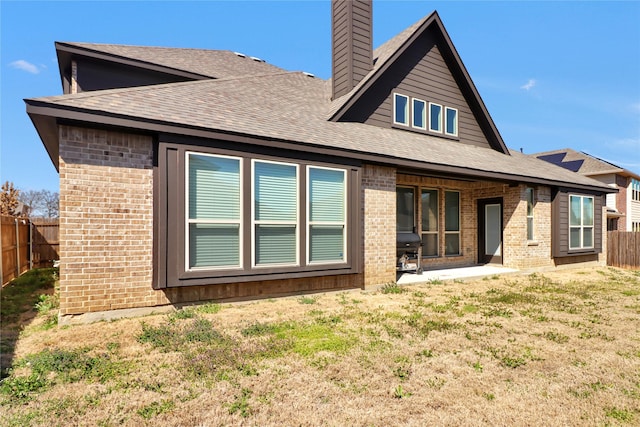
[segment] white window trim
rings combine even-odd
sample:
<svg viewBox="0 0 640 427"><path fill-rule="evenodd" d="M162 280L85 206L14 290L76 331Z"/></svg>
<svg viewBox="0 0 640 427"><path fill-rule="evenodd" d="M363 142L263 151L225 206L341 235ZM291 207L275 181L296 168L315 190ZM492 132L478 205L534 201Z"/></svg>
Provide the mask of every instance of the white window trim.
<svg viewBox="0 0 640 427"><path fill-rule="evenodd" d="M409 126L410 120L411 120L410 115L410 97L399 93L393 93L393 123L398 125ZM406 99L406 103L405 114L406 122L401 122L397 121L396 112L396 103L397 97L401 97Z"/></svg>
<svg viewBox="0 0 640 427"><path fill-rule="evenodd" d="M243 269L243 255L244 251L243 242L243 214L244 210L242 193L243 185L243 159L239 157L213 154L190 151L186 151L185 154L185 204L184 208L185 216L185 271L199 271L218 270ZM240 211L238 220L199 220L189 218L189 177L190 155L204 156L237 160L239 164ZM190 224L238 224L239 230L239 261L238 265L220 266L190 267Z"/></svg>
<svg viewBox="0 0 640 427"><path fill-rule="evenodd" d="M593 196L589 196L576 194L569 194L569 215L571 215L571 198L576 197L580 198L580 225L572 226L571 224L571 220L569 217L569 229L568 240L569 250L574 250L593 249L595 246L595 200ZM584 209L584 199L591 199L592 201L594 224L590 225L585 225L584 222L583 207ZM571 247L571 229L576 229L580 229L580 246L576 247ZM592 246L584 246L583 233L585 228L591 228L592 238Z"/></svg>
<svg viewBox="0 0 640 427"><path fill-rule="evenodd" d="M444 106L444 124L443 129L445 134L449 136L453 136L457 137L458 135L459 123L459 113L458 109L451 107ZM455 132L452 133L448 132L447 127L448 120L447 119L450 111L455 111Z"/></svg>
<svg viewBox="0 0 640 427"><path fill-rule="evenodd" d="M300 190L300 165L293 163L256 159L251 159L251 264L252 268L258 269L278 267L296 267L300 266L299 244L300 238ZM269 221L255 220L255 163L267 163L280 165L293 166L296 170L296 221ZM295 252L295 263L276 263L256 265L256 226L261 224L270 225L296 225Z"/></svg>
<svg viewBox="0 0 640 427"><path fill-rule="evenodd" d="M425 101L421 99L417 98L412 98L411 102L412 108L412 112L411 116L412 126L413 127L417 129L426 130L427 128L427 113L428 103ZM414 118L415 106L414 104L417 102L422 103L424 107L423 110L422 118L423 126L416 126L414 122Z"/></svg>
<svg viewBox="0 0 640 427"><path fill-rule="evenodd" d="M306 169L306 200L306 224L307 222L306 229L306 265L317 265L343 263L348 263L347 242L348 231L347 226L347 206L348 200L347 196L348 190L348 175L346 169L315 166L308 165ZM310 185L311 183L309 178L311 169L319 169L343 172L344 178L344 184L343 217L343 222L311 221L310 216L311 211L310 198L311 190ZM310 261L311 243L311 225L343 225L343 260L316 261Z"/></svg>
<svg viewBox="0 0 640 427"><path fill-rule="evenodd" d="M429 128L428 128L430 132L441 133L443 133L443 129L444 109L443 105L437 103L429 102L428 105L428 116ZM438 125L439 129L434 129L433 127L431 111L431 106L433 105L438 106L440 109L439 121Z"/></svg>
<svg viewBox="0 0 640 427"><path fill-rule="evenodd" d="M462 220L461 215L462 203L461 196L461 192L457 190L444 190L443 193L444 196L443 203L444 208L443 211L445 219L444 226L445 244L445 248L444 255L450 257L463 255L461 249L462 245L461 232L462 226L461 222ZM456 231L447 231L446 228L446 192L458 193L458 221L459 229ZM458 253L454 254L446 254L446 234L456 234L459 236L458 243L459 241Z"/></svg>
<svg viewBox="0 0 640 427"><path fill-rule="evenodd" d="M535 221L535 207L536 203L535 196L536 192L533 187L526 187L526 189L531 191L531 205L532 203L531 216L528 211L529 198L526 199L527 207L526 217L527 219L527 230L526 228L527 236L527 241L535 241L535 225L534 227ZM529 238L529 219L531 219L531 238ZM524 193L528 195L528 191Z"/></svg>

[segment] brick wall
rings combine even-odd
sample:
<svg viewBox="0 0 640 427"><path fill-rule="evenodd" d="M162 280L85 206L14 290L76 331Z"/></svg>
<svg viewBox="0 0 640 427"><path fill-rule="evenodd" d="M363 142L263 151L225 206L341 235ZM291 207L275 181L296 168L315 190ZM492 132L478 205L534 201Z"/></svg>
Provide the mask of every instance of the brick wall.
<svg viewBox="0 0 640 427"><path fill-rule="evenodd" d="M461 254L457 256L444 256L444 239L440 235L439 242L439 256L434 258L424 258L423 265L426 269L448 267L475 265L478 261L478 217L477 206L479 199L503 198L503 266L521 269L551 266L551 195L549 187L539 187L535 188L534 227L534 241L527 241L527 218L526 185L513 186L490 182L472 182L422 177L398 174L397 185L408 185L418 188L439 189L439 229L441 234L444 229L444 192L448 190L460 191L461 215ZM421 207L417 206L418 210L417 217L421 217L420 211Z"/></svg>
<svg viewBox="0 0 640 427"><path fill-rule="evenodd" d="M190 287L154 290L152 286L153 274L153 150L151 137L110 131L61 126L59 130L60 148L60 315L65 316L111 310L220 299L258 298L286 294L355 288L363 286L363 275L344 275ZM383 174L371 177L368 181L372 188L365 188L366 200L370 200L369 208L380 213L389 205L393 227L388 229L376 220L367 229L370 237L383 239L389 236L395 241L395 174L393 170L383 170ZM384 255L382 251L370 251L372 262L367 271L371 272L371 282L376 284L395 280L395 264L383 263ZM388 195L383 190L391 185L392 203L388 203Z"/></svg>
<svg viewBox="0 0 640 427"><path fill-rule="evenodd" d="M363 197L363 228L362 233L363 237L364 275L364 286L368 287L396 281L396 176L395 169L370 165L365 165L363 169L362 187Z"/></svg>
<svg viewBox="0 0 640 427"><path fill-rule="evenodd" d="M61 258L60 281L60 315L113 309L155 305L159 300L151 288L152 270L153 208L152 144L151 137L98 130L60 126L60 254Z"/></svg>

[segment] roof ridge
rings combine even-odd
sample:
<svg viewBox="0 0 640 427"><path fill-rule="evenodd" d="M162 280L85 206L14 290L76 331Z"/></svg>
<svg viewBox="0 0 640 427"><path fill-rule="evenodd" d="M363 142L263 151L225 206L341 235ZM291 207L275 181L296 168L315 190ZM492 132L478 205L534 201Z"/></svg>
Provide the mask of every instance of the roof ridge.
<svg viewBox="0 0 640 427"><path fill-rule="evenodd" d="M202 48L180 47L163 46L141 45L126 44L114 43L105 43L83 42L74 42L58 41L57 43L76 46L85 48L90 49L89 45L90 46L115 46L129 48L159 49L167 49L185 51L195 51L218 52L223 52L236 53L228 49L212 49Z"/></svg>

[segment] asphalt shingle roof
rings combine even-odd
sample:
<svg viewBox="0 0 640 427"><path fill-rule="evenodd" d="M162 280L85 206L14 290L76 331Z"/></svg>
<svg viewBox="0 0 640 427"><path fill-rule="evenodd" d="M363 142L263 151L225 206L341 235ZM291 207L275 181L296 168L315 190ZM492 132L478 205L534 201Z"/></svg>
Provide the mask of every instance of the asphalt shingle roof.
<svg viewBox="0 0 640 427"><path fill-rule="evenodd" d="M242 57L233 52L225 50L217 50L138 46L106 44L78 43L63 42L60 44L76 47L95 52L103 53L130 60L135 60L145 63L157 65L201 75L212 78L221 78L254 75L284 71L280 68L268 63L255 60L248 55Z"/></svg>
<svg viewBox="0 0 640 427"><path fill-rule="evenodd" d="M584 175L595 175L609 173L619 173L624 171L624 169L620 167L600 159L594 157L585 153L579 152L569 148L531 154L537 158L549 156L557 156L562 163L576 162L579 166L577 172Z"/></svg>
<svg viewBox="0 0 640 427"><path fill-rule="evenodd" d="M383 128L364 124L327 121L327 112L331 107L329 82L297 72L280 72L257 76L188 82L131 88L88 92L27 100L41 105L164 123L184 127L191 127L289 141L300 145L301 150L310 145L340 150L348 157L349 153L372 154L379 157L381 162L392 164L398 160L412 160L424 165L427 170L430 165L442 165L460 168L480 178L484 172L494 172L521 177L525 182L529 179L542 179L608 189L605 185L536 158L516 152L507 155L491 149L456 143L446 139L400 130Z"/></svg>

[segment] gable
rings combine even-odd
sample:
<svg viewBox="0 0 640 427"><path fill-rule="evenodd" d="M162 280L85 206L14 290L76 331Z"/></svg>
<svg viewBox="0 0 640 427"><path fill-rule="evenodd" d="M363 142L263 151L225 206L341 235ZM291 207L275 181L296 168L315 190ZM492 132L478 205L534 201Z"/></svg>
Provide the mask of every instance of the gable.
<svg viewBox="0 0 640 427"><path fill-rule="evenodd" d="M459 126L462 133L454 131L455 140L466 144L483 147L488 147L503 154L511 155L444 27L437 12L433 12L375 50L374 69L349 93L333 101L329 116L330 121L353 121L371 124L381 127L393 127L391 114L393 105L389 97L393 96L393 91L401 84L410 90L416 90L420 93L432 93L462 107ZM424 132L434 136L445 136L444 131L441 135Z"/></svg>
<svg viewBox="0 0 640 427"><path fill-rule="evenodd" d="M483 147L491 147L467 101L442 54L437 38L429 31L424 31L385 72L384 76L376 81L354 104L340 120L358 122L388 128L393 127L436 136L444 135L408 126L393 124L393 98L395 93L406 95L411 99L415 99L456 109L458 113L459 130L457 138L450 138L463 143Z"/></svg>

